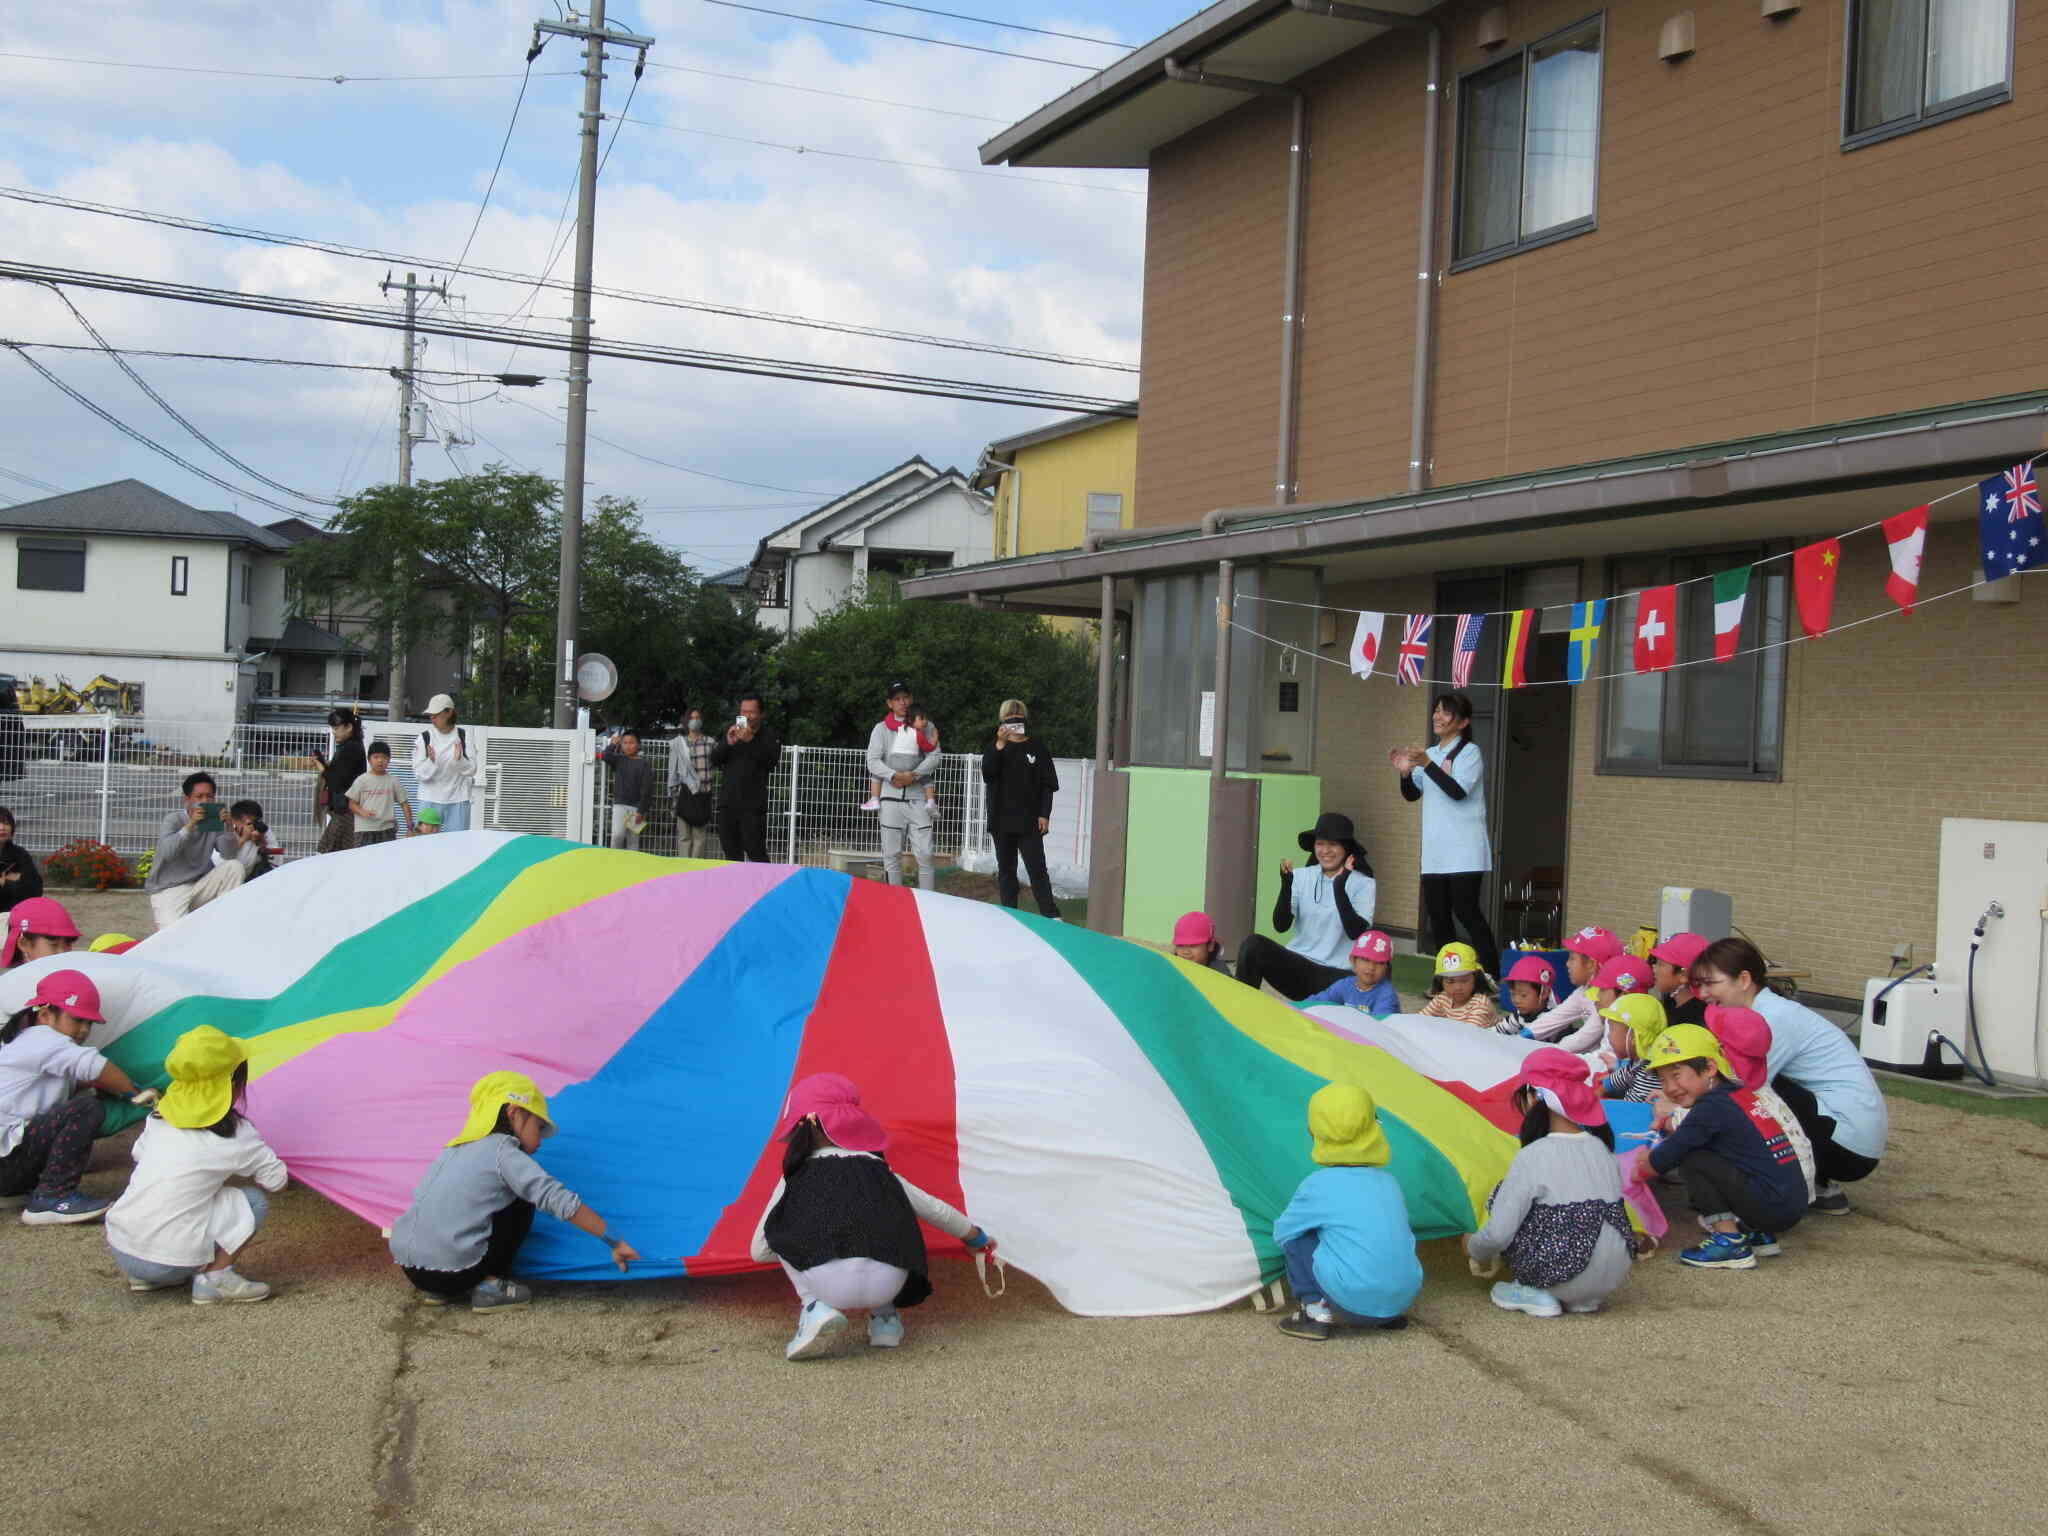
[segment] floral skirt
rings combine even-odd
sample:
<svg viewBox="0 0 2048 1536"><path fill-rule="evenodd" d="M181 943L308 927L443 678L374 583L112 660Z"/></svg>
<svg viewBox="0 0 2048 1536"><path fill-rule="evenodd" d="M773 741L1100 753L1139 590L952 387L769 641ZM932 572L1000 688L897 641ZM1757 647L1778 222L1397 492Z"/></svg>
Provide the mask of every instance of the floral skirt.
<svg viewBox="0 0 2048 1536"><path fill-rule="evenodd" d="M330 812L318 842L317 851L322 854L351 849L355 846L355 830L353 813L345 808L337 812Z"/></svg>

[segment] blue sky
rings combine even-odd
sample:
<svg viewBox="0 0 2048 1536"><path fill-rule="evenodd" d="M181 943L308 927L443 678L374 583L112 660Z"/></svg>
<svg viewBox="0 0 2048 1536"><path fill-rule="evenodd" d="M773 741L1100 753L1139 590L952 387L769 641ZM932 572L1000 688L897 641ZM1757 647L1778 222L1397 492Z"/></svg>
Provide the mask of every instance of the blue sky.
<svg viewBox="0 0 2048 1536"><path fill-rule="evenodd" d="M603 177L597 223L597 281L625 288L1135 363L1144 201L1140 172L959 174L791 152L790 145L978 171L977 143L1088 76L1085 71L787 21L695 0L618 0L610 20L658 38L645 75ZM15 14L2 48L16 54L326 76L508 74L513 78L332 84L0 58L0 184L429 256L450 266L468 233L510 115L533 23L555 0L314 1L286 6L237 0L97 0L92 7ZM592 491L637 497L654 532L708 568L739 562L766 528L912 454L969 467L984 442L1054 419L1045 413L599 360L594 370L592 430ZM233 453L277 480L323 496L349 492L395 475L395 386L385 376L135 359L145 378ZM26 261L353 302L376 302L385 264L268 247L0 200L0 243ZM1136 393L1134 377L600 300L600 335L1119 396ZM574 173L580 85L575 45L556 38L535 65L471 262L526 273L545 265ZM130 474L202 506L238 500L129 440L51 389L15 357L1 355L0 470L74 489ZM397 340L381 332L75 291L72 299L114 345L393 364ZM435 427L473 445L422 444L417 472L434 478L497 459L559 475L562 358L528 351L513 365L551 376L513 401L450 388ZM934 0L936 8L1128 43L1144 42L1200 8L1183 0ZM762 0L774 9L1102 66L1117 49L959 22L860 0ZM193 441L102 357L40 352L42 363L129 424L240 486L250 480ZM0 283L0 336L72 343L86 338L45 291ZM463 274L453 289L472 313L510 312L531 290ZM503 370L508 349L433 341L426 366ZM608 67L606 110L624 104L631 64ZM534 311L559 327L567 299L547 292ZM40 493L0 477L0 495L22 500ZM283 514L243 500L243 513L265 521ZM619 448L706 473L664 470Z"/></svg>

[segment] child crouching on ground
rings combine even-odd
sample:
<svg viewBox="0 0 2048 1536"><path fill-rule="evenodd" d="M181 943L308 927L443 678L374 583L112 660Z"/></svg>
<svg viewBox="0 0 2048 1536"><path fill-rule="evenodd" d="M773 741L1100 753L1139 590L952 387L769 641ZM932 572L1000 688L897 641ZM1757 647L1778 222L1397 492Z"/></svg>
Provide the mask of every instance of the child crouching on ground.
<svg viewBox="0 0 2048 1536"><path fill-rule="evenodd" d="M1406 1313L1419 1293L1423 1276L1400 1183L1387 1169L1392 1154L1371 1096L1355 1085L1331 1082L1311 1096L1307 1113L1314 1161L1325 1166L1305 1178L1272 1230L1286 1257L1287 1278L1300 1306L1279 1324L1281 1331L1299 1339L1328 1340L1334 1326L1395 1330L1406 1326Z"/></svg>
<svg viewBox="0 0 2048 1536"><path fill-rule="evenodd" d="M1811 1201L1817 1188L1816 1154L1806 1131L1790 1107L1767 1081L1767 1062L1772 1040L1770 1025L1758 1012L1740 1006L1701 1006L1707 1028L1721 1044L1723 1054L1740 1086L1756 1096L1759 1106L1784 1129L1798 1159ZM1670 1118L1674 1123L1683 1118L1683 1111L1674 1110Z"/></svg>
<svg viewBox="0 0 2048 1536"><path fill-rule="evenodd" d="M1662 1141L1638 1153L1637 1176L1645 1183L1657 1175L1678 1172L1707 1235L1704 1242L1679 1254L1685 1265L1714 1269L1753 1269L1759 1257L1781 1253L1777 1236L1801 1220L1808 1206L1808 1186L1787 1131L1735 1077L1714 1035L1698 1025L1679 1025L1661 1034L1648 1052L1668 1102L1685 1112Z"/></svg>
<svg viewBox="0 0 2048 1536"><path fill-rule="evenodd" d="M531 1156L554 1129L545 1098L529 1076L507 1070L483 1076L471 1089L469 1119L423 1176L409 1208L392 1227L389 1248L425 1304L440 1306L467 1294L473 1312L487 1312L526 1304L532 1298L529 1288L507 1278L519 1247L531 1229L537 1207L607 1243L621 1272L642 1256L625 1240L608 1234L604 1219L543 1169Z"/></svg>
<svg viewBox="0 0 2048 1536"><path fill-rule="evenodd" d="M156 1101L154 1090L139 1090L123 1070L84 1044L92 1025L104 1021L95 984L82 971L60 970L44 974L27 1008L0 1031L0 1198L30 1196L19 1220L29 1226L82 1223L102 1217L112 1201L83 1194L77 1187L89 1161L93 1140L103 1132L104 1106L97 1094L77 1092L83 1086L143 1103Z"/></svg>
<svg viewBox="0 0 2048 1536"><path fill-rule="evenodd" d="M284 1189L289 1172L240 1109L248 1082L245 1044L208 1025L181 1035L164 1062L171 1083L132 1149L136 1168L123 1195L107 1214L105 1228L110 1250L131 1291L146 1292L189 1284L193 1304L261 1301L271 1294L269 1285L240 1276L232 1265L262 1225L269 1209L264 1192ZM262 1189L226 1188L227 1179L239 1176L255 1180Z"/></svg>
<svg viewBox="0 0 2048 1536"><path fill-rule="evenodd" d="M1597 1312L1626 1279L1635 1256L1646 1244L1630 1228L1612 1136L1600 1098L1588 1082L1582 1059L1548 1046L1533 1052L1524 1060L1514 1103L1525 1114L1520 1136L1522 1148L1492 1198L1487 1223L1464 1243L1475 1270L1505 1254L1514 1278L1494 1284L1490 1297L1496 1306L1538 1317Z"/></svg>
<svg viewBox="0 0 2048 1536"><path fill-rule="evenodd" d="M1444 946L1437 954L1428 997L1422 1010L1423 1015L1451 1020L1485 1029L1494 1029L1498 1018L1492 982L1480 968L1476 951L1470 944L1455 942Z"/></svg>
<svg viewBox="0 0 2048 1536"><path fill-rule="evenodd" d="M1615 998L1600 1014L1609 1024L1607 1070L1601 1086L1605 1098L1654 1104L1662 1092L1655 1070L1647 1059L1650 1046L1667 1028L1665 1004L1655 996L1631 992Z"/></svg>
<svg viewBox="0 0 2048 1536"><path fill-rule="evenodd" d="M1512 1008L1495 1025L1496 1031L1510 1035L1521 1035L1554 1004L1555 972L1549 962L1540 955L1526 954L1514 962L1504 978Z"/></svg>
<svg viewBox="0 0 2048 1536"><path fill-rule="evenodd" d="M1391 937L1378 930L1368 930L1354 942L1349 955L1353 976L1336 982L1301 1002L1301 1007L1329 1004L1358 1008L1380 1019L1401 1011L1400 998L1390 978L1393 951Z"/></svg>
<svg viewBox="0 0 2048 1536"><path fill-rule="evenodd" d="M783 1177L771 1195L753 1239L752 1256L759 1262L780 1261L800 1300L797 1330L784 1348L787 1360L814 1360L831 1352L850 1311L867 1311L870 1346L899 1347L905 1335L899 1309L919 1304L932 1293L920 1219L956 1238L980 1256L994 1255L995 1241L963 1213L893 1172L886 1161L887 1132L861 1105L857 1087L843 1075L824 1073L803 1078L792 1089L776 1139L785 1143Z"/></svg>

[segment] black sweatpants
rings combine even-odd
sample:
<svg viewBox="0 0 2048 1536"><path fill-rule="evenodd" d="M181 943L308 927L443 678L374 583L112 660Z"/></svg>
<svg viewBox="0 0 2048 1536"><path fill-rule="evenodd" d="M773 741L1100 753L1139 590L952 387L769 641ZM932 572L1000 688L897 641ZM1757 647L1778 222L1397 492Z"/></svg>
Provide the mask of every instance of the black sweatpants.
<svg viewBox="0 0 2048 1536"><path fill-rule="evenodd" d="M1021 834L999 832L991 833L995 850L999 899L1002 905L1014 909L1019 905L1020 885L1017 875L1017 861L1021 854L1040 913L1049 918L1060 916L1048 873L1042 835L1037 833Z"/></svg>
<svg viewBox="0 0 2048 1536"><path fill-rule="evenodd" d="M765 807L752 808L721 805L717 811L716 825L724 856L729 861L768 862L766 835L767 812Z"/></svg>
<svg viewBox="0 0 2048 1536"><path fill-rule="evenodd" d="M1455 939L1454 918L1477 953L1481 968L1490 976L1499 978L1499 949L1480 901L1483 871L1451 874L1424 874L1421 880L1431 944L1438 949Z"/></svg>
<svg viewBox="0 0 2048 1536"><path fill-rule="evenodd" d="M1269 983L1287 999L1299 1002L1353 973L1321 965L1263 935L1254 934L1244 939L1238 954L1236 978L1257 990L1262 982Z"/></svg>
<svg viewBox="0 0 2048 1536"><path fill-rule="evenodd" d="M485 1253L477 1263L464 1270L452 1272L401 1266L411 1283L419 1289L444 1297L466 1295L486 1278L507 1278L518 1249L529 1233L537 1210L531 1202L516 1198L493 1215Z"/></svg>
<svg viewBox="0 0 2048 1536"><path fill-rule="evenodd" d="M1760 1200L1757 1186L1737 1167L1714 1152L1696 1148L1676 1167L1695 1211L1705 1218L1731 1212L1745 1230L1780 1234L1795 1224L1806 1214L1803 1200L1796 1205Z"/></svg>
<svg viewBox="0 0 2048 1536"><path fill-rule="evenodd" d="M1785 1076L1778 1076L1770 1085L1799 1121L1813 1147L1816 1179L1836 1184L1860 1181L1876 1169L1878 1161L1840 1147L1832 1137L1837 1122L1820 1110L1816 1098L1807 1088Z"/></svg>

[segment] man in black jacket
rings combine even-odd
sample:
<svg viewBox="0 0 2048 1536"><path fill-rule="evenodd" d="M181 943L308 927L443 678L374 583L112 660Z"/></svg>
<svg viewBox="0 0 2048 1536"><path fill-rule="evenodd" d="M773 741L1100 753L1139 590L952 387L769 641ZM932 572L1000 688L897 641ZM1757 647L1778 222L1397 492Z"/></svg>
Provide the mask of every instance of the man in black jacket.
<svg viewBox="0 0 2048 1536"><path fill-rule="evenodd" d="M712 748L708 761L723 773L717 816L718 833L726 860L767 862L766 825L770 781L779 760L780 741L762 722L763 706L758 694L750 692L740 697L740 722L727 728L723 741Z"/></svg>
<svg viewBox="0 0 2048 1536"><path fill-rule="evenodd" d="M1020 700L1005 700L995 741L983 754L982 774L988 790L988 823L996 854L999 899L1004 906L1016 908L1019 895L1016 861L1022 856L1040 912L1047 919L1060 917L1046 865L1043 840L1059 783L1051 755L1040 742L1030 739L1026 707Z"/></svg>

